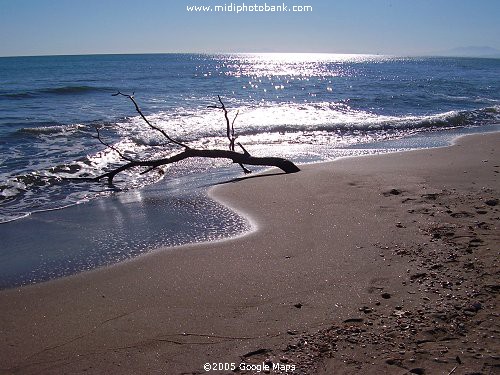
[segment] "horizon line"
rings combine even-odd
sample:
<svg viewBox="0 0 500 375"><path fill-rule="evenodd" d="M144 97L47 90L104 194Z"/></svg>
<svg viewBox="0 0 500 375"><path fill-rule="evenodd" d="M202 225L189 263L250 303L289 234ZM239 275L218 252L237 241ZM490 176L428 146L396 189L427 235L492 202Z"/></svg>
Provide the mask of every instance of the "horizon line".
<svg viewBox="0 0 500 375"><path fill-rule="evenodd" d="M500 58L500 55L485 55L477 56L469 55L465 56L444 54L444 52L424 53L410 53L402 54L382 53L358 52L354 53L342 52L272 52L268 51L260 52L227 52L220 51L216 52L196 52L178 51L176 52L116 52L90 53L46 54L0 55L0 58L17 58L21 57L25 58L36 57L67 57L90 56L109 56L132 55L172 55L176 54L181 55L193 54L204 55L214 55L218 54L227 55L236 54L259 55L269 55L273 54L277 55L281 54L308 55L349 55L370 56L403 57L452 57L475 58Z"/></svg>

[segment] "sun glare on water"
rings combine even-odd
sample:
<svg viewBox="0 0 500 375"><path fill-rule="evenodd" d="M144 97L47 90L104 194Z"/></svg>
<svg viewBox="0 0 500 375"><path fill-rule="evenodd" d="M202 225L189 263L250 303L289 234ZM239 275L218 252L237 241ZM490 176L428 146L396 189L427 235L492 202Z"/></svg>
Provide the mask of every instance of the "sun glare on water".
<svg viewBox="0 0 500 375"><path fill-rule="evenodd" d="M217 58L221 58L225 60L228 70L226 74L232 76L247 76L252 77L275 76L306 77L317 77L345 75L347 72L347 65L371 61L376 61L390 58L387 56L352 54L301 53L300 53L240 53L234 54L217 55Z"/></svg>

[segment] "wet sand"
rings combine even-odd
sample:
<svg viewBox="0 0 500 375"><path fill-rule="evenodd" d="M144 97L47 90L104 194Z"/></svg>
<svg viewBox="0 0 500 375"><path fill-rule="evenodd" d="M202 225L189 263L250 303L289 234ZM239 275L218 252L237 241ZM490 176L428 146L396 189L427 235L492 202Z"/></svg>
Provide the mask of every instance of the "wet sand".
<svg viewBox="0 0 500 375"><path fill-rule="evenodd" d="M270 173L212 188L211 195L249 216L256 230L244 236L225 241L163 249L117 265L45 283L0 292L0 374L118 373L123 374L202 374L204 363L253 364L255 371L264 364L271 365L270 373L284 373L286 368L302 374L415 373L494 373L499 370L498 281L500 133L462 137L455 146L380 156L354 158L303 167L301 173L286 175Z"/></svg>

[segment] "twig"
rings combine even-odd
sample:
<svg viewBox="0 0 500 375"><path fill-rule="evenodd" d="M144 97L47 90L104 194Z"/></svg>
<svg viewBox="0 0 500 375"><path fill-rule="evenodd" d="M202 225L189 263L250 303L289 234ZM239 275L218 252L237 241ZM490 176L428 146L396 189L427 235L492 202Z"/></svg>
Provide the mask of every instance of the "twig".
<svg viewBox="0 0 500 375"><path fill-rule="evenodd" d="M231 127L231 134L233 141L233 146L234 144L234 140L236 139L234 129L234 124L239 114L239 110L238 110L232 122Z"/></svg>
<svg viewBox="0 0 500 375"><path fill-rule="evenodd" d="M237 143L239 147L243 150L244 154L250 156L250 153L244 148L242 144L238 142L239 143Z"/></svg>
<svg viewBox="0 0 500 375"><path fill-rule="evenodd" d="M229 150L235 152L235 142L236 138L234 128L234 124L239 114L238 110L232 122L230 122L227 110L219 94L218 99L220 103L220 107L216 105L208 106L209 108L222 109L224 113L224 116L226 121L227 133L227 137L229 141ZM243 164L239 163L240 166L246 175L252 172L252 171L246 168ZM245 154L251 155L249 154L245 149ZM242 149L244 147L239 144Z"/></svg>
<svg viewBox="0 0 500 375"><path fill-rule="evenodd" d="M123 159L130 162L135 162L135 160L126 156L119 150L115 147L113 145L109 144L102 139L99 130L99 129L96 125L95 129L97 133L97 136L91 136L96 139L100 142L100 143L114 151Z"/></svg>
<svg viewBox="0 0 500 375"><path fill-rule="evenodd" d="M187 149L190 147L180 142L175 140L168 135L164 130L150 123L148 119L145 116L139 107L133 95L124 94L119 91L111 96L118 96L120 95L128 98L132 101L134 105L136 110L144 121L153 129L159 132L166 138L171 142Z"/></svg>
<svg viewBox="0 0 500 375"><path fill-rule="evenodd" d="M221 104L221 109L223 110L225 119L226 120L227 130L227 137L229 141L229 149L232 151L234 151L234 141L231 136L231 126L228 115L228 112L220 96L218 94L218 99Z"/></svg>

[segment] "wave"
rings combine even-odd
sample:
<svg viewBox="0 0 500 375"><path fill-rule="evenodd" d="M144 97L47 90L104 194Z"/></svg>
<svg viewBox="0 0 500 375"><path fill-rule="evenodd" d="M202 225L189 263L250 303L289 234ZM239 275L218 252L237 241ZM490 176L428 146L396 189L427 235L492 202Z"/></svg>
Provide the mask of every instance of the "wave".
<svg viewBox="0 0 500 375"><path fill-rule="evenodd" d="M270 103L254 105L245 104L232 106L240 110L235 124L236 136L246 137L245 142L265 142L264 138L258 136L265 134L274 134L277 143L282 138L293 139L312 132L319 132L332 135L333 145L339 137L349 138L360 134L367 135L376 133L381 136L385 134L393 136L431 130L490 125L500 123L500 105L470 110L450 111L425 115L383 115L353 108L344 102L322 102L318 103ZM201 108L193 109L183 108L171 113L160 112L148 115L149 120L164 130L174 138L186 143L214 147L224 142L225 128L222 115L219 111L209 110ZM130 139L134 145L145 147L164 144L165 140L159 133L148 128L138 115L115 123L118 137ZM229 115L232 119L237 111L233 111Z"/></svg>
<svg viewBox="0 0 500 375"><path fill-rule="evenodd" d="M317 131L338 133L356 131L368 131L413 130L435 128L441 129L459 127L488 125L500 123L500 105L472 110L450 111L428 115L414 116L410 115L402 116L382 115L360 110L353 109L343 103L319 103L301 104L290 103L286 104L271 104L263 106L248 106L241 109L236 124L236 131L239 136L257 135L261 133L291 133ZM151 121L165 130L175 138L190 141L223 136L225 128L217 111L205 110L184 110L173 114L163 112L147 116ZM157 132L151 131L137 115L132 118L120 119L116 122L104 122L100 121L83 124L64 124L42 123L38 126L23 127L16 132L23 134L40 135L51 135L94 132L91 124L97 124L116 131L119 136L131 139L139 146L149 146L163 144L164 140Z"/></svg>
<svg viewBox="0 0 500 375"><path fill-rule="evenodd" d="M440 93L434 95L435 97L441 99L439 100L444 100L452 102L463 102L484 103L488 103L496 104L500 103L500 100L498 99L491 98L479 96L467 96L453 95Z"/></svg>
<svg viewBox="0 0 500 375"><path fill-rule="evenodd" d="M474 110L452 111L447 112L434 115L407 119L403 118L399 121L397 121L394 127L411 127L422 128L437 127L441 128L446 127L476 126L483 125L487 125L500 122L500 106L494 106Z"/></svg>
<svg viewBox="0 0 500 375"><path fill-rule="evenodd" d="M23 99L32 98L36 96L31 92L20 92L18 93L12 93L0 94L0 98L11 99L13 100L20 99L18 100Z"/></svg>
<svg viewBox="0 0 500 375"><path fill-rule="evenodd" d="M395 116L379 115L364 111L348 110L347 111L331 108L320 116L316 116L315 123L306 123L299 121L306 116L294 116L297 120L285 123L244 128L240 131L240 134L257 134L263 130L277 132L312 131L332 131L355 130L363 131L384 130L403 130L473 126L486 125L500 122L500 106L494 106L474 110L452 111L445 112L432 115L416 116ZM301 110L307 113L312 109L302 107ZM325 108L319 108L315 105L315 110L321 109L325 111Z"/></svg>
<svg viewBox="0 0 500 375"><path fill-rule="evenodd" d="M64 86L52 88L47 88L39 90L39 92L51 94L63 95L74 94L80 94L93 92L112 91L112 89L103 87L97 87L91 86L82 85L78 86Z"/></svg>
<svg viewBox="0 0 500 375"><path fill-rule="evenodd" d="M257 135L264 132L285 133L316 131L330 132L371 131L398 130L402 131L435 128L447 128L496 124L500 123L500 105L471 110L450 111L425 115L384 115L362 110L355 109L344 103L321 102L304 104L290 103L283 104L271 103L263 105L241 107L235 125L237 134L241 136L248 135ZM153 121L174 136L187 140L223 136L224 126L221 120L221 114L216 111L188 111L189 116L183 111L173 115L162 113L150 116ZM141 133L140 129L144 127L141 118L135 117L126 127L127 132L135 132L144 138L148 138L147 134Z"/></svg>
<svg viewBox="0 0 500 375"><path fill-rule="evenodd" d="M86 134L91 133L95 136L95 127L98 126L99 128L108 129L116 127L118 123L105 120L92 120L92 121L80 123L73 123L69 124L54 122L41 122L29 123L30 126L23 126L14 132L21 135L25 134L32 135L56 135L61 134L66 135L76 133L84 133ZM25 123L19 126L28 125Z"/></svg>
<svg viewBox="0 0 500 375"><path fill-rule="evenodd" d="M48 135L64 133L65 134L69 132L81 131L88 130L88 126L80 124L62 125L57 124L55 125L49 125L33 127L27 127L19 129L18 132L36 135Z"/></svg>
<svg viewBox="0 0 500 375"><path fill-rule="evenodd" d="M8 212L4 216L8 218L20 212L32 211L31 205L38 207L56 207L62 196L66 202L74 203L103 192L101 184L64 184L64 178L95 176L96 171L102 171L119 165L122 161L117 153L100 145L90 136L94 134L92 124L105 127L103 135L117 149L133 158L148 159L163 157L175 151L159 133L149 128L139 116L108 122L101 121L77 124L40 123L18 130L16 134L27 137L30 145L26 155L11 148L11 152L16 152L26 159L26 167L14 163L11 171L1 176L4 182L0 183L0 202ZM278 144L299 144L303 146L322 144L334 147L346 147L356 144L390 139L427 131L500 124L500 105L472 110L451 111L419 116L388 116L352 108L346 103L323 102L319 103L269 103L261 105L234 105L241 110L234 127L240 141L247 146L257 145L263 149ZM223 115L218 111L201 108L182 108L173 113L160 112L148 115L148 119L172 136L194 147L213 148L227 148ZM128 187L142 186L157 180L159 175L136 176L133 172L122 176ZM43 161L35 165L31 160L34 154ZM230 118L235 115L237 111L231 111Z"/></svg>
<svg viewBox="0 0 500 375"><path fill-rule="evenodd" d="M106 87L89 86L85 85L67 85L69 86L50 87L25 91L17 92L8 92L0 93L0 99L11 100L17 100L33 98L42 95L78 95L91 93L98 92L107 92L111 93L117 91L112 88Z"/></svg>

